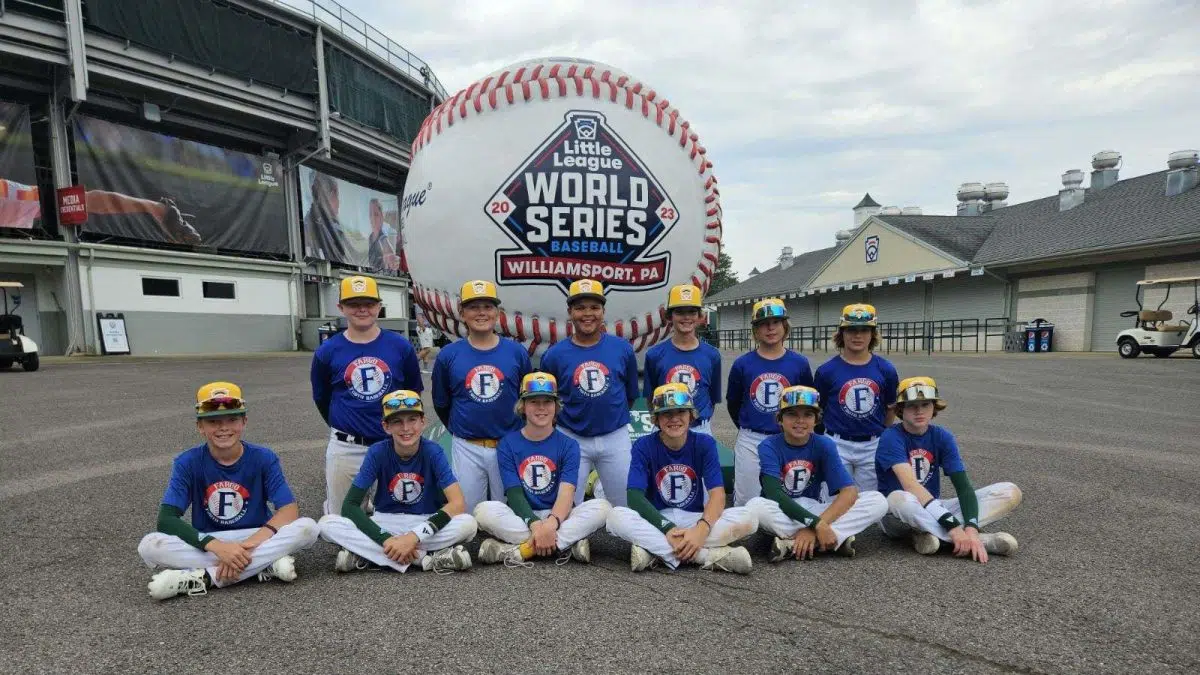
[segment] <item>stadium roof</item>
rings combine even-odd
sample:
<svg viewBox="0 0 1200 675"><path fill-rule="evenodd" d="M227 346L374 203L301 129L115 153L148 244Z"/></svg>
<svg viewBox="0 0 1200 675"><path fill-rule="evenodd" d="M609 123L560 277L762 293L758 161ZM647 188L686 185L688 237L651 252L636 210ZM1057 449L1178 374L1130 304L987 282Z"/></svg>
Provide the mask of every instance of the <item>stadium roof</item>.
<svg viewBox="0 0 1200 675"><path fill-rule="evenodd" d="M784 291L793 291L803 287L824 263L831 257L838 247L831 247L794 256L792 265L786 269L781 269L778 265L749 278L721 292L706 298L706 302L725 302L735 300L765 297Z"/></svg>

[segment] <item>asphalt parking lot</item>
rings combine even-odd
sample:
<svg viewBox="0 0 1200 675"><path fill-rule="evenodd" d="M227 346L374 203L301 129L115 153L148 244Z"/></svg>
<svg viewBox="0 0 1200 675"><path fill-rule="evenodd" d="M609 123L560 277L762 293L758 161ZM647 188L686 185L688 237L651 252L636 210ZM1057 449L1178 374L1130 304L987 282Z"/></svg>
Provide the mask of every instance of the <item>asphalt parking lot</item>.
<svg viewBox="0 0 1200 675"><path fill-rule="evenodd" d="M333 572L334 547L322 542L296 557L300 577L294 584L249 582L200 597L154 603L145 592L150 573L137 556L137 541L151 529L174 455L199 441L189 409L196 386L214 379L241 382L252 407L246 439L275 448L306 516L320 517L325 429L309 398L307 353L253 358L52 361L36 373L0 372L0 666L2 672L353 672L358 671L595 672L1032 672L1065 673L1196 672L1200 667L1200 494L1200 359L1120 359L1115 355L962 355L893 357L902 376L928 374L937 378L951 404L937 420L955 431L976 486L1009 479L1022 487L1025 502L1012 516L989 529L1009 531L1020 540L1019 554L981 565L948 556L923 557L871 529L859 537L857 558L771 565L765 559L769 538L750 539L756 569L747 577L691 570L634 574L628 570L628 546L602 534L593 538L594 565L538 563L534 569L478 568L454 575ZM731 446L734 429L721 409L714 433Z"/></svg>

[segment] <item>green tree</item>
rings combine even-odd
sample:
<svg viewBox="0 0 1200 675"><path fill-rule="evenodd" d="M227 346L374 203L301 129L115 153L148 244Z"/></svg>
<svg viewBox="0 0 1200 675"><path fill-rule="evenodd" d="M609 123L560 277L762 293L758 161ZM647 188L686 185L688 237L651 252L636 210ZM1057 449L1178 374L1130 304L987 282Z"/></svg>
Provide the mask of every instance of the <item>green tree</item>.
<svg viewBox="0 0 1200 675"><path fill-rule="evenodd" d="M725 252L721 251L719 255L719 262L714 276L710 284L709 295L714 295L740 282L734 269L731 257Z"/></svg>

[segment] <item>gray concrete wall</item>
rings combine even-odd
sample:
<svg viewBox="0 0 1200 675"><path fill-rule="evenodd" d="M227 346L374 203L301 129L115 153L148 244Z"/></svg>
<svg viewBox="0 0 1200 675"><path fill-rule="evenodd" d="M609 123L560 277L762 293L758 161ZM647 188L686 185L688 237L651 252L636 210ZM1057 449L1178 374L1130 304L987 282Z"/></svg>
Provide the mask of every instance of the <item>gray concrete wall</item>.
<svg viewBox="0 0 1200 675"><path fill-rule="evenodd" d="M164 312L123 312L131 354L136 355L226 353L282 351L292 351L291 321L289 316L232 315ZM94 323L97 315L91 312L87 319Z"/></svg>
<svg viewBox="0 0 1200 675"><path fill-rule="evenodd" d="M39 347L39 353L45 355L64 355L68 342L68 338L65 312L58 311L44 311L38 313L41 332Z"/></svg>

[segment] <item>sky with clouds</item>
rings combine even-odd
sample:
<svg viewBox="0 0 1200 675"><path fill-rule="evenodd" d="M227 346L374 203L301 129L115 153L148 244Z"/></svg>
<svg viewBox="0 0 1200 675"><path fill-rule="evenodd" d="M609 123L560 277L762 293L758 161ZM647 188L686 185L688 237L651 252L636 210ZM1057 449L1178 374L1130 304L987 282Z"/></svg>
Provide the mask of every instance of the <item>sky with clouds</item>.
<svg viewBox="0 0 1200 675"><path fill-rule="evenodd" d="M752 267L771 268L784 244L799 253L833 245L835 231L853 226L851 207L868 191L881 205L921 206L926 214L954 214L956 189L962 181L1008 182L1011 204L1056 194L1065 169L1088 169L1092 153L1111 148L1124 154L1123 178L1163 170L1171 150L1200 148L1200 4L1194 0L1091 0L1069 4L1036 0L884 0L709 3L672 1L478 0L431 3L342 0L342 4L429 63L450 93L509 63L541 56L573 56L604 62L637 76L667 97L694 126L721 182L725 247L742 279Z"/></svg>

